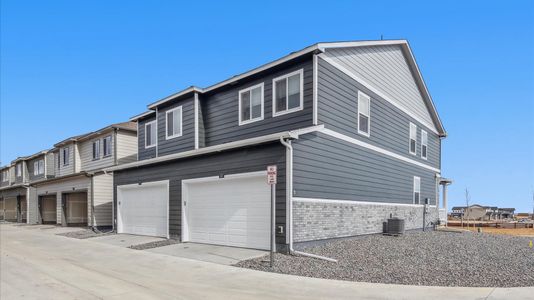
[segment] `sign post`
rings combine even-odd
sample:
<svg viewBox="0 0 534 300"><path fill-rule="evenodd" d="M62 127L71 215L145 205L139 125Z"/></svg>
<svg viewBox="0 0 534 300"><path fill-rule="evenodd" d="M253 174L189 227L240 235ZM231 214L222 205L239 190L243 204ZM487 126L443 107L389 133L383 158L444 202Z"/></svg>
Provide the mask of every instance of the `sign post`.
<svg viewBox="0 0 534 300"><path fill-rule="evenodd" d="M275 198L277 178L277 165L271 165L267 167L267 182L271 187L271 229L270 252L270 267L273 268L274 258L274 254L276 245L275 240L276 225L275 218L275 209L276 207Z"/></svg>

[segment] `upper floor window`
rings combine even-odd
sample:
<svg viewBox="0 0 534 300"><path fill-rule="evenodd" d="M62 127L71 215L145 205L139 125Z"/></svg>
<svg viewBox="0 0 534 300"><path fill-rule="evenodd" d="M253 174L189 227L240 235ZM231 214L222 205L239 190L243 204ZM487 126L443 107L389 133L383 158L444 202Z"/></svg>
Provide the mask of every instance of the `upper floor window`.
<svg viewBox="0 0 534 300"><path fill-rule="evenodd" d="M112 155L111 154L111 143L112 139L111 135L106 137L103 140L103 155L104 157Z"/></svg>
<svg viewBox="0 0 534 300"><path fill-rule="evenodd" d="M411 123L410 124L410 131L409 133L410 137L409 146L409 150L410 154L416 155L416 151L417 133L417 127L415 124Z"/></svg>
<svg viewBox="0 0 534 300"><path fill-rule="evenodd" d="M150 148L156 146L157 138L157 134L156 121L152 121L145 124L145 148Z"/></svg>
<svg viewBox="0 0 534 300"><path fill-rule="evenodd" d="M423 159L427 159L427 154L428 148L427 143L428 145L428 136L426 131L425 130L421 130L421 156Z"/></svg>
<svg viewBox="0 0 534 300"><path fill-rule="evenodd" d="M92 147L92 156L93 160L98 160L100 157L100 140L98 139L94 141L93 140Z"/></svg>
<svg viewBox="0 0 534 300"><path fill-rule="evenodd" d="M250 123L256 121L263 120L264 114L264 84L262 83L243 90L239 91L239 125Z"/></svg>
<svg viewBox="0 0 534 300"><path fill-rule="evenodd" d="M296 71L277 78L273 79L273 116L277 116L301 110L303 109L303 69Z"/></svg>
<svg viewBox="0 0 534 300"><path fill-rule="evenodd" d="M16 165L16 177L18 177L22 176L22 164L20 163Z"/></svg>
<svg viewBox="0 0 534 300"><path fill-rule="evenodd" d="M3 170L1 174L1 175L2 182L7 182L9 177L9 171L7 170Z"/></svg>
<svg viewBox="0 0 534 300"><path fill-rule="evenodd" d="M70 147L66 147L62 149L62 162L63 166L68 166L70 162Z"/></svg>
<svg viewBox="0 0 534 300"><path fill-rule="evenodd" d="M420 186L421 182L420 177L414 176L413 187L413 203L416 204L420 204Z"/></svg>
<svg viewBox="0 0 534 300"><path fill-rule="evenodd" d="M182 134L182 106L181 106L174 108L166 112L166 139L169 139L181 136Z"/></svg>
<svg viewBox="0 0 534 300"><path fill-rule="evenodd" d="M37 160L39 161L35 161L33 165L34 170L33 171L34 176L35 176L39 175L44 174L44 160Z"/></svg>
<svg viewBox="0 0 534 300"><path fill-rule="evenodd" d="M368 136L370 135L370 97L362 92L358 91L358 133Z"/></svg>

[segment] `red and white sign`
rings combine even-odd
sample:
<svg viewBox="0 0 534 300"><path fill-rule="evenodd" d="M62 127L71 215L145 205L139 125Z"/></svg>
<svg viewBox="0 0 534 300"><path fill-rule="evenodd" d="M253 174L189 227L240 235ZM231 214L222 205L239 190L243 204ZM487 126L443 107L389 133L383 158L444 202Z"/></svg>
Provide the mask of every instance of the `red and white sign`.
<svg viewBox="0 0 534 300"><path fill-rule="evenodd" d="M275 165L271 165L267 167L267 182L269 185L273 185L277 183L277 166Z"/></svg>

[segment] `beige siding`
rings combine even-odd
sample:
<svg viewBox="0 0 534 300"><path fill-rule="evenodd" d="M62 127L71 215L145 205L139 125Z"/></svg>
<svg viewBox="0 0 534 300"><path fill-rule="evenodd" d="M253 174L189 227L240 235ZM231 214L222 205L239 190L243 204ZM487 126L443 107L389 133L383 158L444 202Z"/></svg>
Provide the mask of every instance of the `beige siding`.
<svg viewBox="0 0 534 300"><path fill-rule="evenodd" d="M124 131L119 130L117 133L117 164L122 164L132 162L137 160L137 155L138 145L137 134L136 132Z"/></svg>
<svg viewBox="0 0 534 300"><path fill-rule="evenodd" d="M98 136L94 138L84 141L79 144L81 163L81 171L89 171L111 166L114 164L114 153L113 148L115 145L115 143L112 132ZM112 135L111 151L111 155L103 157L103 138ZM95 140L100 140L100 156L97 160L93 160L93 152L92 145Z"/></svg>
<svg viewBox="0 0 534 300"><path fill-rule="evenodd" d="M46 168L45 172L46 176L51 177L55 176L56 167L57 165L55 160L54 153L47 153L46 156Z"/></svg>
<svg viewBox="0 0 534 300"><path fill-rule="evenodd" d="M26 195L27 207L27 223L30 224L37 224L39 220L38 211L37 191L35 187L30 187L28 188L27 189Z"/></svg>
<svg viewBox="0 0 534 300"><path fill-rule="evenodd" d="M83 175L77 177L69 178L62 180L54 181L47 184L38 185L36 188L37 192L36 191L36 196L56 194L57 212L57 223L62 225L62 193L70 193L78 191L87 191L88 201L88 214L90 214L91 192L90 184L91 184L90 178ZM34 197L34 202L38 199ZM88 217L89 221L91 219L89 215Z"/></svg>
<svg viewBox="0 0 534 300"><path fill-rule="evenodd" d="M81 160L80 149L80 145L77 143L75 143L74 146L74 158L75 162L74 167L74 172L77 173L81 171Z"/></svg>
<svg viewBox="0 0 534 300"><path fill-rule="evenodd" d="M109 174L101 174L93 177L94 211L94 218L95 226L111 226L113 218L113 175Z"/></svg>
<svg viewBox="0 0 534 300"><path fill-rule="evenodd" d="M71 143L69 145L68 144L70 156L69 154L69 160L68 165L64 165L63 162L63 150L66 146L65 147L61 147L59 148L59 152L60 166L58 170L57 177L62 176L69 175L74 173L74 156L75 152L74 149L74 145L75 144Z"/></svg>
<svg viewBox="0 0 534 300"><path fill-rule="evenodd" d="M325 52L326 58L331 60L344 68L355 76L379 91L393 101L404 110L408 111L430 127L435 128L432 118L422 96L400 46L396 45L391 45L387 46L360 47L348 48L340 48L330 49Z"/></svg>

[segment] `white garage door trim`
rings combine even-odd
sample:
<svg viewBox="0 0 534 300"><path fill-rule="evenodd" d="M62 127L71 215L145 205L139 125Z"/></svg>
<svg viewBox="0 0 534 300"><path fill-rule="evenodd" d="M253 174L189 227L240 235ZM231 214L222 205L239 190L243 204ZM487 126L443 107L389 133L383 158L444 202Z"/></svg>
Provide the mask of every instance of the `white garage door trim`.
<svg viewBox="0 0 534 300"><path fill-rule="evenodd" d="M182 241L187 242L191 241L190 238L189 233L188 214L186 202L190 202L189 195L189 184L198 183L229 180L238 178L261 177L265 177L265 185L268 186L267 181L267 171L256 171L258 172L253 172L234 174L229 174L224 176L224 178L220 178L219 176L215 176L199 178L192 179L182 180L182 189L181 218L182 222L181 231Z"/></svg>
<svg viewBox="0 0 534 300"><path fill-rule="evenodd" d="M117 233L124 233L124 227L123 229L121 210L118 203L123 201L123 197L122 192L123 189L132 189L140 187L155 186L165 186L166 190L165 196L166 208L166 238L170 238L169 227L169 180L162 180L164 181L143 182L140 184L130 184L117 186Z"/></svg>

